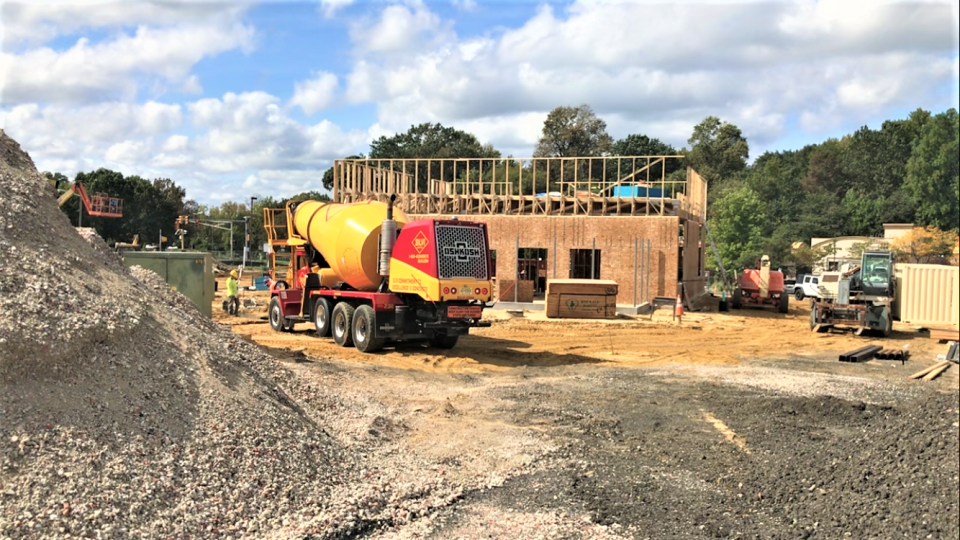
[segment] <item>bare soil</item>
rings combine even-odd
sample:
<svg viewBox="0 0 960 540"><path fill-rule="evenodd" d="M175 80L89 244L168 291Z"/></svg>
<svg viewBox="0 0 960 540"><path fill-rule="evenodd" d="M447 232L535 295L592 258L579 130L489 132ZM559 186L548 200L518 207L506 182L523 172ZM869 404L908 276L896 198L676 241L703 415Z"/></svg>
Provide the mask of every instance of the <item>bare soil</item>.
<svg viewBox="0 0 960 540"><path fill-rule="evenodd" d="M403 525L374 524L363 538L957 538L960 483L958 472L958 382L956 366L933 382L907 381L907 375L932 363L947 348L909 327L897 325L890 339L858 337L847 331L819 334L809 332L807 306L794 306L787 315L757 309L716 314L716 303L707 300L704 307L714 311L689 313L677 324L667 312L607 321L549 320L536 312L512 319L504 312L488 311L494 325L465 338L450 352L409 344L369 356L316 337L308 324L299 324L293 333L274 333L256 308L231 318L216 309L215 319L284 361L304 380L334 387L384 406L384 427L376 435L436 465L459 483L482 477L483 481L456 500ZM871 343L911 351L908 362L874 360L859 364L839 363L838 354Z"/></svg>

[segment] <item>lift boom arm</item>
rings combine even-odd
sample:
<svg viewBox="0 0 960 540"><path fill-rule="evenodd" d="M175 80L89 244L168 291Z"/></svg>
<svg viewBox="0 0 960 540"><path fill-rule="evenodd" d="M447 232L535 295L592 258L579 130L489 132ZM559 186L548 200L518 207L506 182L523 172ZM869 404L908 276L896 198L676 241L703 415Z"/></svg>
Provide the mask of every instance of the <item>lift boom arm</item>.
<svg viewBox="0 0 960 540"><path fill-rule="evenodd" d="M89 215L100 217L122 217L122 199L110 197L100 194L95 194L92 199L88 196L84 188L81 183L78 182L71 185L58 199L58 206L62 207L72 196L77 195L81 198L83 204Z"/></svg>

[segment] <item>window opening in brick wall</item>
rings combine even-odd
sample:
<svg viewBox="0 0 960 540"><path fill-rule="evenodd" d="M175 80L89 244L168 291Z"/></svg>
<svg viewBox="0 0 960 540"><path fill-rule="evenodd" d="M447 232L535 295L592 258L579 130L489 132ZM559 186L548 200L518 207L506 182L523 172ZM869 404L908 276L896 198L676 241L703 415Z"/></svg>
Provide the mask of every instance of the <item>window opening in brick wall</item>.
<svg viewBox="0 0 960 540"><path fill-rule="evenodd" d="M545 291L546 287L547 267L547 249L539 248L525 248L521 247L518 251L518 274L520 280L534 281L534 295L542 295Z"/></svg>
<svg viewBox="0 0 960 540"><path fill-rule="evenodd" d="M600 279L601 253L601 249L570 249L570 279ZM593 269L593 274L591 277L591 266Z"/></svg>

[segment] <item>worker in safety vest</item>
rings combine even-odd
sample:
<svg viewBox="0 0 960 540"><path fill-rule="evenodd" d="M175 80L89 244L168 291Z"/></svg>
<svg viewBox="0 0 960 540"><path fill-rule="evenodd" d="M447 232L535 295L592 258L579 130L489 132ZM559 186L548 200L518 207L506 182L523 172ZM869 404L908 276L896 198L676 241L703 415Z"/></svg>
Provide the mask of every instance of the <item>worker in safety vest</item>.
<svg viewBox="0 0 960 540"><path fill-rule="evenodd" d="M236 270L231 270L226 282L227 286L227 291L228 313L235 316L238 312L239 307L238 286L238 280L237 282L238 275Z"/></svg>

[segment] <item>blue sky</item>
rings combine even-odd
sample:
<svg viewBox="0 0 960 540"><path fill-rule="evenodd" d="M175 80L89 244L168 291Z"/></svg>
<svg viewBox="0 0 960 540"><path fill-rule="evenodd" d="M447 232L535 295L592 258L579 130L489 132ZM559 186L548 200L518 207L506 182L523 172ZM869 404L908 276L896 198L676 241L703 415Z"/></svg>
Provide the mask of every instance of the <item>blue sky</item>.
<svg viewBox="0 0 960 540"><path fill-rule="evenodd" d="M844 0L653 2L649 1L493 2L458 0L454 2L327 0L312 2L100 2L84 1L5 2L0 8L0 126L32 155L39 169L73 174L102 166L147 177L169 177L187 188L188 196L208 205L262 195L285 196L320 187L320 178L333 159L368 150L370 141L428 121L468 130L508 155L531 155L545 115L557 105L590 104L615 138L638 132L683 147L694 125L710 114L738 125L749 138L752 158L767 150L794 149L907 115L918 106L936 113L958 105L958 9L955 2L891 2Z"/></svg>

